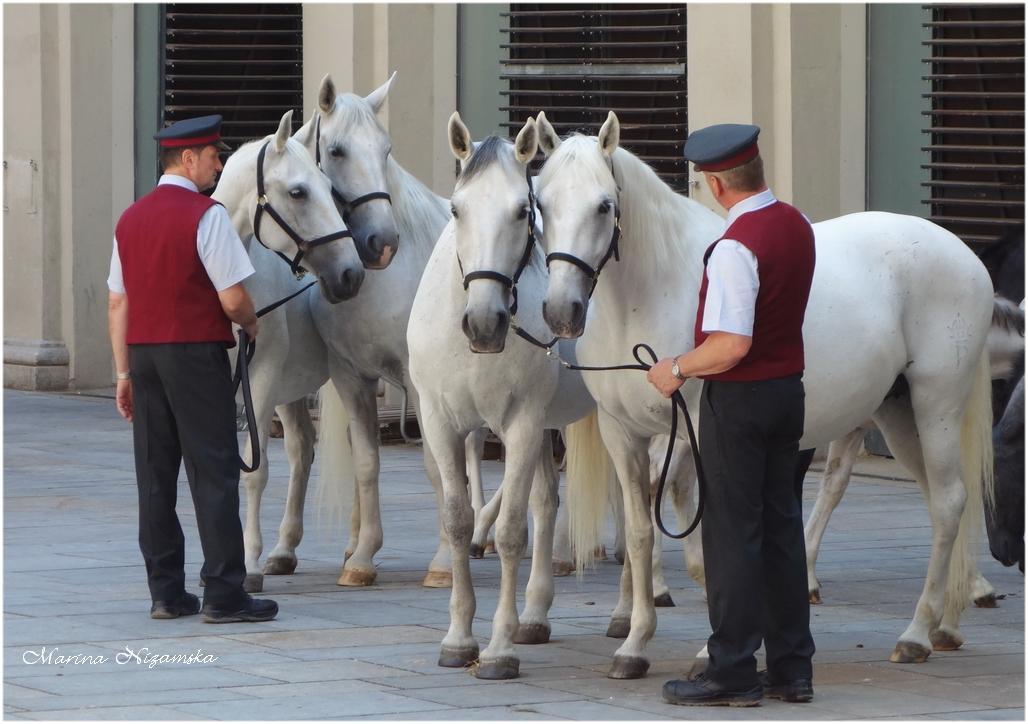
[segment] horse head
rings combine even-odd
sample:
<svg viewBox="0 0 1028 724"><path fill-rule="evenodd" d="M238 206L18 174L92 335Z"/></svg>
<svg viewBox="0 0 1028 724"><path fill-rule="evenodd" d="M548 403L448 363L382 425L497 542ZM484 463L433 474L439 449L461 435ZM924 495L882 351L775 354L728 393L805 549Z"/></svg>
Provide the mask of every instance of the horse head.
<svg viewBox="0 0 1028 724"><path fill-rule="evenodd" d="M339 95L329 74L322 79L318 95L318 108L310 121L297 132L297 138L307 147L331 182L344 219L353 231L358 251L366 268L381 269L388 266L396 252L400 240L387 186L387 173L392 147L389 135L378 119L377 114L385 103L389 89L396 75L395 71L388 81L366 97L347 93Z"/></svg>
<svg viewBox="0 0 1028 724"><path fill-rule="evenodd" d="M543 305L543 317L553 333L562 338L578 338L584 333L590 296L602 267L612 255L617 255L618 213L618 188L613 173L612 158L619 141L619 122L612 111L596 137L574 136L561 141L542 111L537 117L540 145L547 159L538 178L538 206L544 222L549 282Z"/></svg>
<svg viewBox="0 0 1028 724"><path fill-rule="evenodd" d="M467 301L462 320L462 328L473 352L494 353L503 351L510 323L512 299L516 301L516 284L521 272L530 260L534 245L534 208L528 177L528 165L537 152L536 124L530 118L512 144L495 136L473 145L470 133L455 111L448 122L448 134L451 151L460 162L461 169L451 201L458 262L467 294Z"/></svg>
<svg viewBox="0 0 1028 724"><path fill-rule="evenodd" d="M240 234L251 233L267 248L280 254L298 271L301 267L315 275L327 300L336 303L356 295L364 279L364 269L351 237L332 199L330 182L318 169L302 144L290 138L292 110L282 117L277 133L263 139L246 144L228 159L213 197L226 205Z"/></svg>

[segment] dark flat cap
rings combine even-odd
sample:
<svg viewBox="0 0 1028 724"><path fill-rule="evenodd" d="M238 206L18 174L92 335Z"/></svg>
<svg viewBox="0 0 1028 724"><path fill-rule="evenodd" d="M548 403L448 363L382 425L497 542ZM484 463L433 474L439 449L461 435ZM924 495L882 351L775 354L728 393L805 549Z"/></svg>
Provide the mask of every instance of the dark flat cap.
<svg viewBox="0 0 1028 724"><path fill-rule="evenodd" d="M740 166L756 157L759 151L756 141L760 131L759 126L744 124L719 124L695 131L688 136L683 150L685 158L694 163L697 171L722 171Z"/></svg>
<svg viewBox="0 0 1028 724"><path fill-rule="evenodd" d="M223 150L230 150L230 147L221 140L220 131L222 116L217 114L178 121L166 127L153 136L162 148L171 148L210 145L214 145Z"/></svg>

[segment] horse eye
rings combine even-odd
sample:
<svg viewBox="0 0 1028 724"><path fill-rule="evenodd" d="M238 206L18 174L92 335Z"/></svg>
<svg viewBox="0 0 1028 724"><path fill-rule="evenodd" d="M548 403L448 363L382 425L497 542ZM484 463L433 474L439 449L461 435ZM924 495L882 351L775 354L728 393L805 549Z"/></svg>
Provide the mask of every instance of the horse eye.
<svg viewBox="0 0 1028 724"><path fill-rule="evenodd" d="M307 198L308 194L307 189L303 187L295 187L290 189L289 193L292 198L298 200Z"/></svg>
<svg viewBox="0 0 1028 724"><path fill-rule="evenodd" d="M611 201L605 200L599 205L598 212L600 214L606 214L610 211L612 206Z"/></svg>
<svg viewBox="0 0 1028 724"><path fill-rule="evenodd" d="M451 204L451 214L454 219L460 218L459 217L456 207L455 206Z"/></svg>
<svg viewBox="0 0 1028 724"><path fill-rule="evenodd" d="M336 158L341 158L346 155L343 149L338 146L332 146L329 151L330 155Z"/></svg>

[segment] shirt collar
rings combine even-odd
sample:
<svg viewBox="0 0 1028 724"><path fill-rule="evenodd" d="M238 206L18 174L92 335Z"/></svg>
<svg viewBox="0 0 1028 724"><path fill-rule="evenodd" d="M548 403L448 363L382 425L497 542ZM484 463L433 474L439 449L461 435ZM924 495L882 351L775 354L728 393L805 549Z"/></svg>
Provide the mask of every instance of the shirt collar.
<svg viewBox="0 0 1028 724"><path fill-rule="evenodd" d="M772 204L777 201L770 189L767 189L763 191L740 201L733 205L729 211L726 219L727 225L731 225L735 221L743 214L763 208Z"/></svg>
<svg viewBox="0 0 1028 724"><path fill-rule="evenodd" d="M174 174L163 174L158 181L158 186L168 184L178 186L195 192L199 192L198 187L190 180L186 177Z"/></svg>

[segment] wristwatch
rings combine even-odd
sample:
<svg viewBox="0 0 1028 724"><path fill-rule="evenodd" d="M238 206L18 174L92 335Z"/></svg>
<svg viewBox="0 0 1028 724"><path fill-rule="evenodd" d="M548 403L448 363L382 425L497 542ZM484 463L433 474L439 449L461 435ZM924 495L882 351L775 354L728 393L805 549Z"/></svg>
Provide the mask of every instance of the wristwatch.
<svg viewBox="0 0 1028 724"><path fill-rule="evenodd" d="M681 372L678 362L678 358L676 356L673 360L671 368L671 372L674 377L680 381L684 381L687 379Z"/></svg>

